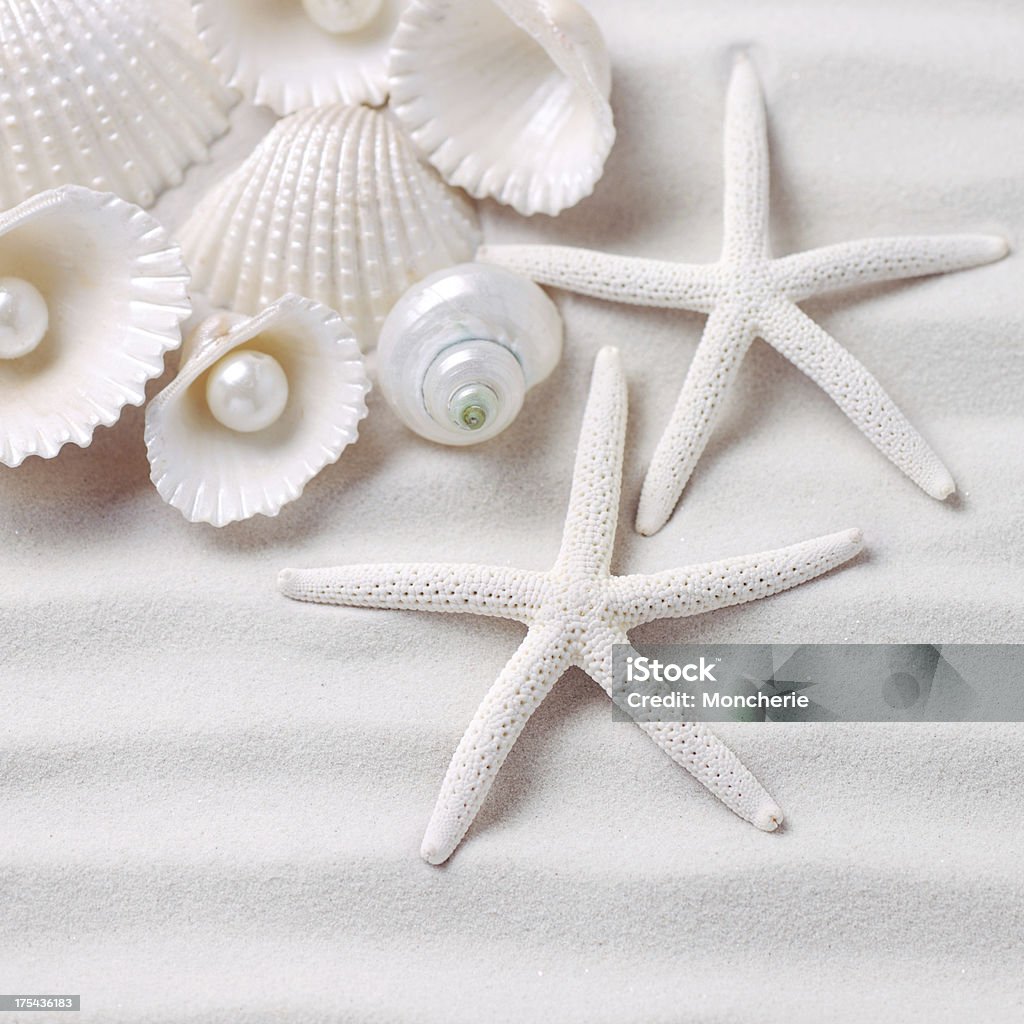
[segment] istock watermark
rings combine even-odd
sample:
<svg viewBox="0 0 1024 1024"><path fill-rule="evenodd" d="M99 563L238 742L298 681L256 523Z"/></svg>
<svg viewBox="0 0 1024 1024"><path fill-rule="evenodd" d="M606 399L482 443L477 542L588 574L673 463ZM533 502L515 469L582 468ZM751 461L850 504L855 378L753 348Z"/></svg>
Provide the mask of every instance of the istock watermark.
<svg viewBox="0 0 1024 1024"><path fill-rule="evenodd" d="M735 721L780 722L864 721L877 722L1024 721L1024 645L839 644L825 645L704 644L700 645L616 645L613 652L613 717L623 721Z"/></svg>

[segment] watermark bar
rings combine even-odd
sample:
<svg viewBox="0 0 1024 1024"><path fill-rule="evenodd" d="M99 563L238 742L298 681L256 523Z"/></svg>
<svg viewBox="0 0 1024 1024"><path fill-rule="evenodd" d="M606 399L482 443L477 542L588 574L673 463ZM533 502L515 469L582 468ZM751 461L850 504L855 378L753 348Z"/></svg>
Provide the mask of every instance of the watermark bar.
<svg viewBox="0 0 1024 1024"><path fill-rule="evenodd" d="M662 722L823 722L1024 722L1024 644L875 645L865 644L799 645L731 644L687 644L681 645L615 645L613 652L613 717L619 721Z"/></svg>
<svg viewBox="0 0 1024 1024"><path fill-rule="evenodd" d="M81 995L52 995L28 994L22 995L0 994L0 1011L7 1011L30 1012L77 1011L81 1009L80 1003Z"/></svg>

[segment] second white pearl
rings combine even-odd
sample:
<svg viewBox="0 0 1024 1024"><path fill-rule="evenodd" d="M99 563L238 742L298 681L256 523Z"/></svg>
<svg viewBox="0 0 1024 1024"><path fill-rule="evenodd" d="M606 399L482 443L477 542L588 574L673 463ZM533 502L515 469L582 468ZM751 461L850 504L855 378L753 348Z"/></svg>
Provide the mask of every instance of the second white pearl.
<svg viewBox="0 0 1024 1024"><path fill-rule="evenodd" d="M307 14L320 28L333 33L346 33L355 32L366 26L377 14L383 0L302 0Z"/></svg>
<svg viewBox="0 0 1024 1024"><path fill-rule="evenodd" d="M45 299L35 286L21 278L8 277L0 279L0 359L16 359L35 351L49 329L49 313Z"/></svg>
<svg viewBox="0 0 1024 1024"><path fill-rule="evenodd" d="M227 355L210 370L206 387L207 403L212 414L223 426L241 433L257 432L272 426L281 416L288 402L289 386L287 377L279 362L271 356L257 351L241 350Z"/></svg>

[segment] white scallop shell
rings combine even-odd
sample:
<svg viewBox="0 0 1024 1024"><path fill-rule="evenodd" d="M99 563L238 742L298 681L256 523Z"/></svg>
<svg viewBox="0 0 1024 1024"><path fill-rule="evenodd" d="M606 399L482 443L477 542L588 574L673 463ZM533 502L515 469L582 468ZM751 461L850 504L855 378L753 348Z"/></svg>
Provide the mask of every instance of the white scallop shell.
<svg viewBox="0 0 1024 1024"><path fill-rule="evenodd" d="M413 139L449 183L461 187L477 198L491 197L525 215L559 213L592 193L616 137L609 97L611 85L610 61L600 30L589 14L572 0L411 0L394 35L390 57L391 106Z"/></svg>
<svg viewBox="0 0 1024 1024"><path fill-rule="evenodd" d="M254 104L270 106L277 114L285 115L310 106L365 103L380 105L387 99L387 55L389 42L405 0L384 0L378 13L362 30L346 33L326 32L310 18L300 0L191 0L199 36L227 84L240 90Z"/></svg>
<svg viewBox="0 0 1024 1024"><path fill-rule="evenodd" d="M480 239L473 203L443 183L423 162L388 113L364 107L334 106L299 112L279 122L245 163L206 195L182 229L181 240L196 287L213 305L252 315L288 291L305 295L341 312L365 351L373 347L386 315L409 286L432 272L473 258Z"/></svg>
<svg viewBox="0 0 1024 1024"><path fill-rule="evenodd" d="M141 206L150 206L162 190L181 182L185 168L208 157L209 143L228 129L227 111L237 98L222 86L194 38L190 41L173 9L177 0L0 0L0 209L43 190L70 183L114 193Z"/></svg>
<svg viewBox="0 0 1024 1024"><path fill-rule="evenodd" d="M34 284L48 304L49 328L37 350L16 360L0 359L0 462L16 467L30 454L52 459L66 442L87 448L97 426L114 424L125 405L142 405L147 381L161 374L165 353L181 344L180 322L189 316L188 273L179 250L152 216L118 198L72 185L33 197L0 216L0 277L14 276Z"/></svg>
<svg viewBox="0 0 1024 1024"><path fill-rule="evenodd" d="M206 522L218 527L257 515L276 516L283 506L299 497L308 481L339 458L344 449L358 438L358 424L367 414L365 398L371 387L358 345L339 315L321 304L288 294L253 318L218 313L203 322L190 340L178 375L147 407L145 435L152 480L163 499L193 522ZM215 419L207 406L205 383L208 371L228 353L244 347L274 356L289 379L289 400L280 420L260 432L244 434L228 429Z"/></svg>

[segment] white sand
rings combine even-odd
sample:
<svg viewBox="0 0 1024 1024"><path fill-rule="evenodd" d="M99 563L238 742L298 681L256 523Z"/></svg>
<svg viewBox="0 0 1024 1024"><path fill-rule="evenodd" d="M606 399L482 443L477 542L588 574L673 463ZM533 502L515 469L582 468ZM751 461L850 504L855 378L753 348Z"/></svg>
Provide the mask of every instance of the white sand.
<svg viewBox="0 0 1024 1024"><path fill-rule="evenodd" d="M557 546L590 368L600 345L621 345L633 401L617 567L636 572L766 548L858 524L870 545L865 557L825 579L748 607L637 631L643 641L1024 641L1024 255L988 268L819 301L807 308L874 371L950 466L962 488L958 503L935 504L893 469L801 374L759 342L748 358L726 415L669 527L649 540L630 529L643 469L665 422L702 327L701 317L619 307L558 295L570 337L565 362L504 437L477 450L441 450L406 434L374 395L364 440L280 516L219 531L188 524L151 489L137 409L83 450L0 474L2 685L0 990L82 993L84 1022L373 1021L1018 1021L1022 1016L1024 725L719 727L788 813L786 830L766 836L731 815L630 725L613 723L603 694L578 671L560 682L511 755L476 826L445 869L420 862L418 845L449 758L480 698L517 643L518 627L489 620L307 607L275 593L278 568L355 560L456 559L546 567ZM721 114L733 46L748 44L769 98L776 250L782 252L871 234L986 230L1024 239L1024 17L1018 0L699 2L590 0L612 44L619 142L595 197L554 221L485 209L490 241L561 241L653 256L713 259L719 244ZM246 152L268 120L242 110L214 165L198 169L158 210L178 224L197 193Z"/></svg>

